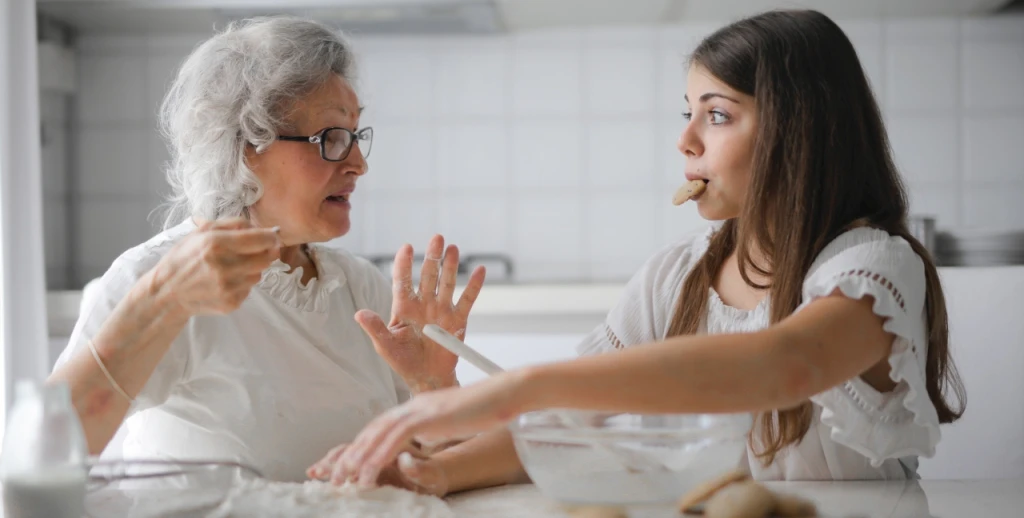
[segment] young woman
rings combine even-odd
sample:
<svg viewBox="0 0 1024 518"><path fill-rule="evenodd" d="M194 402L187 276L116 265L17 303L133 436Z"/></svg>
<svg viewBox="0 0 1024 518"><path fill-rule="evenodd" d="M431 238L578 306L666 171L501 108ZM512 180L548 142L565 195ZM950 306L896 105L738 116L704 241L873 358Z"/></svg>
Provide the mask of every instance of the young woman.
<svg viewBox="0 0 1024 518"><path fill-rule="evenodd" d="M310 476L372 484L387 475L405 485L440 494L523 479L523 473L503 425L523 412L553 407L641 413L711 413L750 412L757 415L749 440L747 464L756 479L883 479L916 477L917 457L933 455L941 424L956 420L963 413L964 393L950 358L946 309L936 269L926 250L907 232L907 197L893 161L880 112L851 43L834 21L815 11L773 11L733 23L706 38L691 55L687 83L687 124L677 144L687 159L686 178L706 181L706 189L696 200L701 217L725 223L662 250L631 280L619 304L579 348L583 359L511 371L471 386L426 393L377 417L352 443L335 449L310 469ZM402 454L411 438L432 439L495 430L423 460ZM955 408L945 398L950 389L958 396Z"/></svg>

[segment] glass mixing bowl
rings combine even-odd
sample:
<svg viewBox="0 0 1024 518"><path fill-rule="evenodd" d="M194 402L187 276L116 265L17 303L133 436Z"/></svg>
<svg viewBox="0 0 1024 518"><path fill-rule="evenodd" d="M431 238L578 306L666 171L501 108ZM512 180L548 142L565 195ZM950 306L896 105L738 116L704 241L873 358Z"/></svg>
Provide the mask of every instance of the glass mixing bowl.
<svg viewBox="0 0 1024 518"><path fill-rule="evenodd" d="M746 439L753 422L751 414L662 414L658 415L622 414L554 410L524 414L510 425L517 453L534 484L547 496L565 504L594 505L636 505L672 503L696 485L739 467L746 454Z"/></svg>
<svg viewBox="0 0 1024 518"><path fill-rule="evenodd" d="M202 517L219 507L240 480L259 477L258 471L243 465L229 462L138 460L114 460L91 463L85 504L87 517L91 518L128 516L141 518L170 517Z"/></svg>

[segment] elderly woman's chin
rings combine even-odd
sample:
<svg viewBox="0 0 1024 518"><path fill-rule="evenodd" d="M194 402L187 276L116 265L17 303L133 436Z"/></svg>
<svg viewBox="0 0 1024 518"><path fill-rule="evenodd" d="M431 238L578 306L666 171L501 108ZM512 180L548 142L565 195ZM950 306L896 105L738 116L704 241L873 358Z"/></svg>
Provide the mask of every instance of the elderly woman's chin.
<svg viewBox="0 0 1024 518"><path fill-rule="evenodd" d="M351 204L347 201L341 201L325 200L322 205L321 210L318 216L317 227L324 241L340 237L348 233L351 228Z"/></svg>

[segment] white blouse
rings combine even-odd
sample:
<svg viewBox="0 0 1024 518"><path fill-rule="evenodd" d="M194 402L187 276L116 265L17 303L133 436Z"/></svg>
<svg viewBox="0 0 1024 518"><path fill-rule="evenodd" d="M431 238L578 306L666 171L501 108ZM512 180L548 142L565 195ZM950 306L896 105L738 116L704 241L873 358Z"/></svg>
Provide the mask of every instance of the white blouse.
<svg viewBox="0 0 1024 518"><path fill-rule="evenodd" d="M887 393L879 393L858 376L811 398L814 408L814 422L800 443L785 448L771 465L764 468L748 446L746 467L759 480L835 480L916 478L917 456L932 457L940 437L937 413L928 396L925 384L925 369L928 345L925 306L926 285L923 262L904 239L870 228L860 228L843 233L826 247L815 260L803 284L803 301L797 312L818 297L826 296L838 289L846 296L857 300L867 295L874 297L873 311L886 319L883 329L896 336L890 357L891 377L898 387ZM610 312L605 323L588 335L577 350L583 356L665 339L684 278L705 252L715 229L711 230L685 239L660 251L632 278L617 306ZM764 299L755 309L747 311L727 306L712 288L706 318L699 332L711 334L749 332L765 329L770 323L769 299Z"/></svg>
<svg viewBox="0 0 1024 518"><path fill-rule="evenodd" d="M310 245L319 276L302 286L302 271L277 261L268 269L239 309L223 316L197 316L190 319L127 411L124 457L177 459L224 458L250 463L271 479L297 481L305 480L305 469L337 444L351 440L372 417L409 398L408 388L379 355L353 317L358 309L368 308L387 318L391 307L390 282L376 267L343 251L318 245ZM189 220L124 253L85 295L82 312L65 351L57 361L58 367L83 348L139 278L150 269L179 241L196 227Z"/></svg>

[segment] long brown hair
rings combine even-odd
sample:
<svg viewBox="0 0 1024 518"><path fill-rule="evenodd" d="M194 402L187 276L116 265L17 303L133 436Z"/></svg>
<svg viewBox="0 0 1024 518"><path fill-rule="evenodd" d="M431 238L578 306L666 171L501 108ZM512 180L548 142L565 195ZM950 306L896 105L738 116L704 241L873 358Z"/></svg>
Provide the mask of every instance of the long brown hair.
<svg viewBox="0 0 1024 518"><path fill-rule="evenodd" d="M770 11L726 26L701 41L689 60L735 89L754 97L759 118L750 185L740 218L727 221L712 237L708 249L684 281L667 335L695 334L707 310L710 285L729 255L736 252L742 278L750 286L769 290L770 320L774 325L792 314L800 304L802 284L813 261L828 243L850 228L867 225L904 238L924 261L927 286L926 307L928 331L926 389L942 423L952 422L962 415L967 396L949 354L947 312L938 274L929 252L907 231L907 195L895 165L881 114L851 42L834 22L818 11ZM809 400L794 408L782 409L760 415L762 450L755 453L767 466L784 447L798 443L811 426L812 406ZM755 264L750 255L751 245L764 254L768 264ZM771 279L765 287L751 281L749 270ZM944 399L949 389L956 393L959 407L954 410Z"/></svg>

